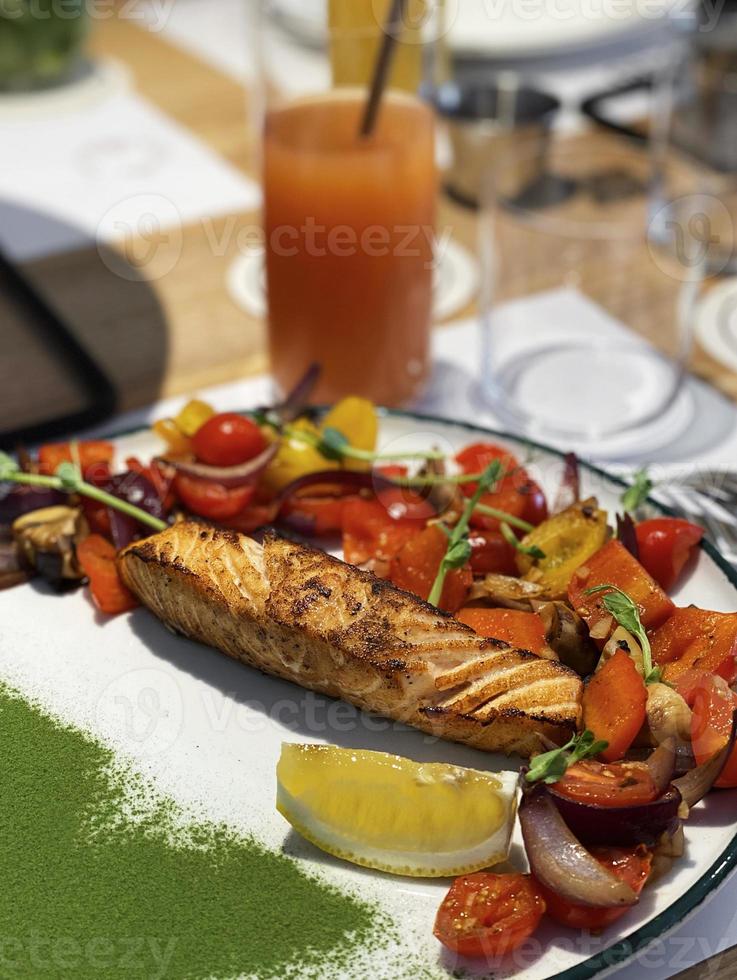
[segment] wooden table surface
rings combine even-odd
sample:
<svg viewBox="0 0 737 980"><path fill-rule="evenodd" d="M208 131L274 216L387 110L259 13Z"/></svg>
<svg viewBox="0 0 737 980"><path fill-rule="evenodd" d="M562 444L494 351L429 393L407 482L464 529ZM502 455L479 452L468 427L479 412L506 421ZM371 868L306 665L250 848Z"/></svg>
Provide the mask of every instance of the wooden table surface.
<svg viewBox="0 0 737 980"><path fill-rule="evenodd" d="M149 254L150 242L131 238L104 252L93 246L26 263L24 271L67 322L112 379L119 393L121 410L141 406L163 396L187 392L264 371L268 367L265 349L265 325L236 306L226 288L226 272L238 253L238 232L259 223L258 211L195 222L177 232L160 234L152 258L142 265L138 256ZM139 92L243 173L257 178L256 134L249 123L248 98L241 85L191 55L124 19L96 20L91 44L94 55L125 63ZM4 342L0 368L0 383L3 387L4 427L11 428L37 419L42 415L59 415L75 407L80 395L43 349L35 335L0 296ZM455 239L475 250L477 216L443 197L439 205L439 226L452 228ZM693 368L737 398L737 377L697 350ZM35 392L43 392L43 398L29 398L29 379ZM475 312L471 306L454 314L456 319Z"/></svg>
<svg viewBox="0 0 737 980"><path fill-rule="evenodd" d="M142 243L132 239L102 256L96 248L87 248L28 263L24 269L113 379L119 391L121 410L141 406L161 396L184 393L266 370L265 325L236 306L225 288L225 273L237 254L238 230L259 222L259 214L251 211L187 226L179 236L161 236L153 262L136 271ZM123 19L97 20L92 40L93 54L119 60L130 69L137 90L246 175L256 176L256 135L249 126L248 101L241 85L185 52ZM0 321L3 325L3 355L0 366L5 426L10 427L36 420L41 412L59 414L74 408L79 397L5 298L0 296ZM440 206L440 225L452 225L456 238L471 247L475 236L476 218L444 198ZM728 980L737 975L736 948L678 975L683 980L708 976L716 980ZM692 368L732 397L737 399L737 378L697 349ZM214 255L212 240L221 240L225 246ZM182 250L172 266L172 249ZM471 306L455 316L470 315Z"/></svg>

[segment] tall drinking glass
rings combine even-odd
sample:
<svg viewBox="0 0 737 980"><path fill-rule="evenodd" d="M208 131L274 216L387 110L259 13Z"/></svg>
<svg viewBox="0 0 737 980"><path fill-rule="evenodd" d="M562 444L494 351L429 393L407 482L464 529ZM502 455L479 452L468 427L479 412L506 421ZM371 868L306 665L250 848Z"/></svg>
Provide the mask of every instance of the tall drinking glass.
<svg viewBox="0 0 737 980"><path fill-rule="evenodd" d="M263 177L269 348L272 372L279 390L289 390L312 361L323 366L316 398L327 402L352 392L392 406L407 403L420 392L428 374L433 270L433 232L437 185L433 110L420 97L431 84L438 9L430 0L410 0L400 26L388 82L372 133L360 133L370 82L391 9L388 0L330 0L324 17L304 11L285 21L282 5L266 0L261 5L260 56L263 132Z"/></svg>
<svg viewBox="0 0 737 980"><path fill-rule="evenodd" d="M671 184L672 159L664 147L655 153L613 137L597 134L554 136L543 150L521 144L495 163L491 177L491 202L485 226L487 286L482 323L484 392L505 422L526 434L600 454L650 426L663 424L676 404L690 352L693 313L704 282L707 255L702 237L705 201L690 181L683 182L677 210L664 204L657 188Z"/></svg>

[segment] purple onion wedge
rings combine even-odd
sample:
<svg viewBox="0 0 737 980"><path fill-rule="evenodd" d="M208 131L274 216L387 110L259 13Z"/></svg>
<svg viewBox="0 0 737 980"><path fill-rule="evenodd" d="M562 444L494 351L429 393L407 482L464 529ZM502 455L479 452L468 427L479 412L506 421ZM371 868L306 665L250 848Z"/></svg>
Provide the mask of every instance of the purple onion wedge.
<svg viewBox="0 0 737 980"><path fill-rule="evenodd" d="M67 495L60 491L48 488L17 484L0 483L0 525L10 526L19 517L26 513L64 503Z"/></svg>
<svg viewBox="0 0 737 980"><path fill-rule="evenodd" d="M630 805L622 807L608 807L574 800L558 793L554 785L549 787L551 798L568 827L582 843L588 845L633 846L639 844L654 846L664 833L673 833L677 829L679 821L678 813L682 795L677 788L672 786L656 799L648 803Z"/></svg>
<svg viewBox="0 0 737 980"><path fill-rule="evenodd" d="M598 908L614 908L636 905L638 897L632 888L601 865L584 846L565 823L546 786L540 784L524 794L520 807L519 817L526 850L532 872L541 883L570 902Z"/></svg>
<svg viewBox="0 0 737 980"><path fill-rule="evenodd" d="M155 487L146 477L140 474L129 471L114 476L106 483L104 489L115 496L132 504L159 519L165 519L163 504ZM112 539L116 549L120 550L143 534L147 535L151 533L151 529L142 524L134 518L112 507L107 508L110 519Z"/></svg>
<svg viewBox="0 0 737 980"><path fill-rule="evenodd" d="M277 499L282 502L296 493L312 486L333 486L346 490L370 490L374 491L396 486L392 481L378 474L371 472L336 469L332 470L328 469L303 474L285 486L279 491Z"/></svg>
<svg viewBox="0 0 737 980"><path fill-rule="evenodd" d="M234 488L253 483L273 458L278 450L278 443L273 441L260 454L244 463L228 467L220 467L212 466L192 460L177 459L172 457L159 457L157 461L165 465L173 467L176 471L199 479L209 480L229 488Z"/></svg>
<svg viewBox="0 0 737 980"><path fill-rule="evenodd" d="M674 776L676 761L676 740L672 735L663 740L645 761L651 777L659 793L662 794L670 785Z"/></svg>
<svg viewBox="0 0 737 980"><path fill-rule="evenodd" d="M734 712L732 720L732 727L729 739L726 745L710 759L694 768L674 781L674 786L678 788L685 803L690 807L701 800L709 791L719 777L734 747L737 736L737 712Z"/></svg>

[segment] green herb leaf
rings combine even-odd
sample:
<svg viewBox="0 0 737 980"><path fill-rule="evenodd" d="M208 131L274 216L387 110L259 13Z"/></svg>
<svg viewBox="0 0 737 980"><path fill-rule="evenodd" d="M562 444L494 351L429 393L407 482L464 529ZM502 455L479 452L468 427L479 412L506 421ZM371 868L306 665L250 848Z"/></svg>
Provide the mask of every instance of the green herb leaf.
<svg viewBox="0 0 737 980"><path fill-rule="evenodd" d="M501 473L502 467L500 460L493 460L480 476L476 490L465 506L462 515L457 523L448 534L448 544L445 555L441 561L438 571L427 601L433 605L437 605L441 597L446 576L449 570L461 567L469 560L471 553L471 548L468 538L469 522L480 497L491 489L497 482Z"/></svg>
<svg viewBox="0 0 737 980"><path fill-rule="evenodd" d="M82 482L81 474L76 465L72 462L67 461L60 464L55 471L55 475L61 482L63 489L73 492L76 492Z"/></svg>
<svg viewBox="0 0 737 980"><path fill-rule="evenodd" d="M70 493L76 493L94 500L128 515L156 531L162 531L168 527L167 523L144 510L104 490L84 481L73 463L66 461L58 467L54 476L23 472L11 458L0 452L0 480L31 486L43 487Z"/></svg>
<svg viewBox="0 0 737 980"><path fill-rule="evenodd" d="M502 535L507 542L518 551L535 559L543 559L546 557L544 551L535 545L523 545L521 541L516 536L507 522L501 522L500 529Z"/></svg>
<svg viewBox="0 0 737 980"><path fill-rule="evenodd" d="M562 747L535 756L531 761L530 768L526 775L526 780L531 783L541 781L547 784L551 784L560 780L571 765L584 759L593 757L599 754L608 747L608 742L604 740L596 740L594 734L589 729L578 735L574 736Z"/></svg>
<svg viewBox="0 0 737 980"><path fill-rule="evenodd" d="M653 481L649 478L646 468L638 470L634 476L632 485L621 495L620 501L625 512L634 512L644 503L654 486Z"/></svg>
<svg viewBox="0 0 737 980"><path fill-rule="evenodd" d="M0 480L8 479L14 473L20 472L20 468L17 461L4 452L0 452Z"/></svg>
<svg viewBox="0 0 737 980"><path fill-rule="evenodd" d="M341 461L345 458L347 449L350 449L350 444L348 439L342 432L332 427L328 427L321 431L321 436L317 447L321 454L330 460L337 461Z"/></svg>
<svg viewBox="0 0 737 980"><path fill-rule="evenodd" d="M654 683L660 680L660 673L659 668L653 668L651 645L645 629L641 621L639 611L633 600L622 590L611 584L603 584L586 590L585 594L605 593L602 599L604 606L617 622L621 626L633 635L640 645L643 655L643 676L646 684Z"/></svg>

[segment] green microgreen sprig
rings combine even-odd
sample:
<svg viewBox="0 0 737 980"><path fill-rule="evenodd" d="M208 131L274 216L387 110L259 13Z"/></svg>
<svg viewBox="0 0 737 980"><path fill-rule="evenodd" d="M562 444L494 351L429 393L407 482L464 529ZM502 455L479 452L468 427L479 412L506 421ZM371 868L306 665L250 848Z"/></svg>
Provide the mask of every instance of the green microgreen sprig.
<svg viewBox="0 0 737 980"><path fill-rule="evenodd" d="M557 782L563 777L570 766L584 759L594 757L606 749L609 743L604 740L596 740L593 732L587 729L579 735L575 735L564 745L559 748L540 754L532 758L530 767L525 777L527 782L542 782L549 784Z"/></svg>
<svg viewBox="0 0 737 980"><path fill-rule="evenodd" d="M76 493L115 509L158 531L162 531L168 527L167 523L130 503L86 482L83 478L76 464L72 462L63 462L57 468L54 476L23 472L17 462L5 453L0 452L0 481L42 487L68 493Z"/></svg>
<svg viewBox="0 0 737 980"><path fill-rule="evenodd" d="M634 636L641 648L643 656L643 676L646 684L659 683L662 678L661 668L653 666L651 644L641 620L639 611L635 603L627 594L617 587L610 584L602 584L586 590L585 594L596 594L604 592L602 599L604 606L617 622L621 626Z"/></svg>
<svg viewBox="0 0 737 980"><path fill-rule="evenodd" d="M644 468L637 471L634 475L632 485L625 490L621 496L620 501L625 512L632 513L636 511L646 500L654 486L653 482L648 475L647 469Z"/></svg>
<svg viewBox="0 0 737 980"><path fill-rule="evenodd" d="M482 495L490 491L501 475L502 468L500 460L493 460L481 475L473 495L469 498L457 523L451 529L443 524L437 525L446 533L448 540L446 552L441 562L427 601L431 604L437 606L442 594L445 579L449 571L464 566L471 556L471 547L468 536L470 519Z"/></svg>
<svg viewBox="0 0 737 980"><path fill-rule="evenodd" d="M537 560L546 558L545 552L536 545L524 545L517 537L510 526L510 521L507 519L501 521L500 528L501 534L507 542L516 550Z"/></svg>

